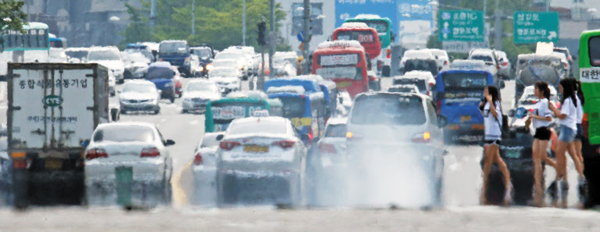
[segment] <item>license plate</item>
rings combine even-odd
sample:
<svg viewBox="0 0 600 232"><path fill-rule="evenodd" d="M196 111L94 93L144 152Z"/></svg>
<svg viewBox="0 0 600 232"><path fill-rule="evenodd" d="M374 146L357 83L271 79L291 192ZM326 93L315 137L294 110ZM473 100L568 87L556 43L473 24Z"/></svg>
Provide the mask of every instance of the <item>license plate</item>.
<svg viewBox="0 0 600 232"><path fill-rule="evenodd" d="M262 153L265 153L269 151L269 147L267 146L248 145L247 145L245 145L244 148L244 152Z"/></svg>
<svg viewBox="0 0 600 232"><path fill-rule="evenodd" d="M469 115L465 116L461 116L461 122L470 121L471 120L471 116Z"/></svg>
<svg viewBox="0 0 600 232"><path fill-rule="evenodd" d="M344 88L352 86L352 82L350 81L344 81L346 82L342 82L336 83L336 87L339 88Z"/></svg>
<svg viewBox="0 0 600 232"><path fill-rule="evenodd" d="M58 159L46 159L45 164L45 168L48 169L61 169L62 167L62 160Z"/></svg>
<svg viewBox="0 0 600 232"><path fill-rule="evenodd" d="M521 154L519 150L508 150L505 152L505 156L508 158L520 158L520 156Z"/></svg>

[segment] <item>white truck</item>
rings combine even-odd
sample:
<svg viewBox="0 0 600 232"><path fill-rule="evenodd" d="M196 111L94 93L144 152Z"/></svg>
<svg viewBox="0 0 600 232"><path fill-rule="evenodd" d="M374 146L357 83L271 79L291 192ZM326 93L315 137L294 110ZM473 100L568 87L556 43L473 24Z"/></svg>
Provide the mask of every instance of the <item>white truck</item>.
<svg viewBox="0 0 600 232"><path fill-rule="evenodd" d="M23 208L31 204L45 205L50 204L82 204L84 197L84 174L83 155L92 133L99 123L109 123L109 101L108 68L97 64L41 63L9 63L8 68L8 153L13 162L14 203L16 208Z"/></svg>

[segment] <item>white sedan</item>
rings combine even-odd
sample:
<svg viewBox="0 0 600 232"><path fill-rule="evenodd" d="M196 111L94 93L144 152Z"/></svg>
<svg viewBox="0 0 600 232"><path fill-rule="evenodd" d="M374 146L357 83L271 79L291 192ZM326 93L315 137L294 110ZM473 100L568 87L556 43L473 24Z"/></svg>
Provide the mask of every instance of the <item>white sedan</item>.
<svg viewBox="0 0 600 232"><path fill-rule="evenodd" d="M206 80L196 79L189 82L183 92L182 101L182 113L186 113L196 111L204 112L209 101L213 101L221 99L222 95L215 81L210 80Z"/></svg>
<svg viewBox="0 0 600 232"><path fill-rule="evenodd" d="M172 159L166 147L176 143L171 140L165 140L154 125L147 123L119 122L99 125L94 132L89 145L85 153L85 179L87 199L90 204L115 204L119 200L123 205L123 199L127 204L152 205L161 202L168 204L171 198Z"/></svg>
<svg viewBox="0 0 600 232"><path fill-rule="evenodd" d="M222 205L239 203L252 204L278 204L301 205L303 201L307 150L290 120L280 117L250 117L234 120L227 129L224 136L217 137L220 142L217 152L217 191L218 203Z"/></svg>

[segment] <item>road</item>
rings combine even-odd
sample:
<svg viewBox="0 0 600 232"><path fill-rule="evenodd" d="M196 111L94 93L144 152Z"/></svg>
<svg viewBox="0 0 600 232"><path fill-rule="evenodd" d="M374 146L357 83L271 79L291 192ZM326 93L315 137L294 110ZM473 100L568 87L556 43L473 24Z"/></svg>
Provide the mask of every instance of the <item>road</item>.
<svg viewBox="0 0 600 232"><path fill-rule="evenodd" d="M153 209L148 213L126 213L116 207L87 209L74 207L64 208L35 208L25 213L15 212L6 208L0 210L0 217L11 224L0 223L0 231L15 231L15 228L26 228L30 225L43 225L46 231L75 231L85 227L87 231L99 231L107 225L143 231L174 230L190 231L202 228L212 228L216 231L240 230L245 231L255 230L264 231L328 231L332 230L377 231L437 231L449 229L459 231L478 231L483 228L492 227L497 231L522 231L544 227L549 231L584 230L598 226L597 213L572 210L525 208L521 207L501 208L489 206L485 207L479 206L479 193L481 186L481 171L479 163L483 149L478 145L461 146L453 145L448 147L449 154L445 158L444 186L443 190L444 208L432 211L402 210L339 209L294 210L288 211L275 210L270 207L221 209L201 208L190 205L193 182L190 169L194 148L204 134L204 116L200 114L181 114L181 99L177 99L174 104L164 100L160 103L162 109L160 115L121 115L121 121L141 121L156 124L166 138L176 140L176 145L169 147L174 163L174 207ZM504 109L510 109L514 88L514 82L510 80L502 91ZM0 122L6 122L6 101L0 101ZM569 196L570 208L576 207L576 190L572 186ZM570 183L577 183L573 163L569 162ZM555 176L552 168L547 168L545 174L548 181ZM390 85L391 80L383 79L383 89ZM74 216L81 220L63 220ZM184 79L184 86L188 80Z"/></svg>

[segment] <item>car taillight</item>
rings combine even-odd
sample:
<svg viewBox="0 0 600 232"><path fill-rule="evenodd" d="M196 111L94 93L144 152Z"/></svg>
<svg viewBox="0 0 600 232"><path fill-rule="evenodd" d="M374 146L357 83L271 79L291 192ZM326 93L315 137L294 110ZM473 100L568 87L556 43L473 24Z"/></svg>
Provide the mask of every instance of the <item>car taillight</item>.
<svg viewBox="0 0 600 232"><path fill-rule="evenodd" d="M193 163L194 165L199 166L197 165L202 165L203 163L203 159L201 154L199 153L198 152L195 156Z"/></svg>
<svg viewBox="0 0 600 232"><path fill-rule="evenodd" d="M308 130L308 137L309 141L312 141L313 137L314 139L312 127L309 127Z"/></svg>
<svg viewBox="0 0 600 232"><path fill-rule="evenodd" d="M564 67L567 68L568 67L568 63L564 63Z"/></svg>
<svg viewBox="0 0 600 232"><path fill-rule="evenodd" d="M391 57L391 49L387 49L386 51L386 55L387 59L390 59Z"/></svg>
<svg viewBox="0 0 600 232"><path fill-rule="evenodd" d="M108 156L107 151L106 153L105 149L97 148L93 149L91 149L87 151L86 158L87 160L91 160L97 158L107 158Z"/></svg>
<svg viewBox="0 0 600 232"><path fill-rule="evenodd" d="M444 62L444 65L448 65L448 61L446 59Z"/></svg>
<svg viewBox="0 0 600 232"><path fill-rule="evenodd" d="M295 142L293 141L287 140L283 140L285 141L277 141L272 143L272 145L276 145L281 147L285 149L286 148L290 148L294 146Z"/></svg>
<svg viewBox="0 0 600 232"><path fill-rule="evenodd" d="M441 114L441 101L439 98L437 101L437 108L436 106L437 110L437 114Z"/></svg>
<svg viewBox="0 0 600 232"><path fill-rule="evenodd" d="M431 135L429 132L423 132L425 133L420 133L415 135L412 137L412 141L416 143L425 143L429 142Z"/></svg>
<svg viewBox="0 0 600 232"><path fill-rule="evenodd" d="M160 156L160 153L158 149L154 147L152 148L144 148L141 153L140 156L141 157L156 157Z"/></svg>
<svg viewBox="0 0 600 232"><path fill-rule="evenodd" d="M374 76L372 76L370 77L371 81L375 81L376 79L376 77Z"/></svg>
<svg viewBox="0 0 600 232"><path fill-rule="evenodd" d="M319 146L319 151L325 153L337 153L335 148L332 144L324 143L320 143Z"/></svg>
<svg viewBox="0 0 600 232"><path fill-rule="evenodd" d="M28 165L28 160L26 159L13 159L13 168L18 169L26 169Z"/></svg>
<svg viewBox="0 0 600 232"><path fill-rule="evenodd" d="M426 95L431 97L430 92L428 89L426 92Z"/></svg>
<svg viewBox="0 0 600 232"><path fill-rule="evenodd" d="M588 114L586 113L585 112L582 120L582 126L584 134L584 137L587 138L588 138L589 135L588 134L589 123L588 118Z"/></svg>
<svg viewBox="0 0 600 232"><path fill-rule="evenodd" d="M527 111L531 112L534 112L534 109L532 108Z"/></svg>
<svg viewBox="0 0 600 232"><path fill-rule="evenodd" d="M496 69L497 67L497 70L499 70L501 69L500 65L497 65Z"/></svg>
<svg viewBox="0 0 600 232"><path fill-rule="evenodd" d="M502 62L501 65L503 66L507 66L508 64L508 62Z"/></svg>
<svg viewBox="0 0 600 232"><path fill-rule="evenodd" d="M225 150L232 150L234 147L242 145L238 142L234 141L223 141L219 143L220 148L221 148Z"/></svg>
<svg viewBox="0 0 600 232"><path fill-rule="evenodd" d="M379 60L377 62L378 69L379 68L383 65L383 61Z"/></svg>

